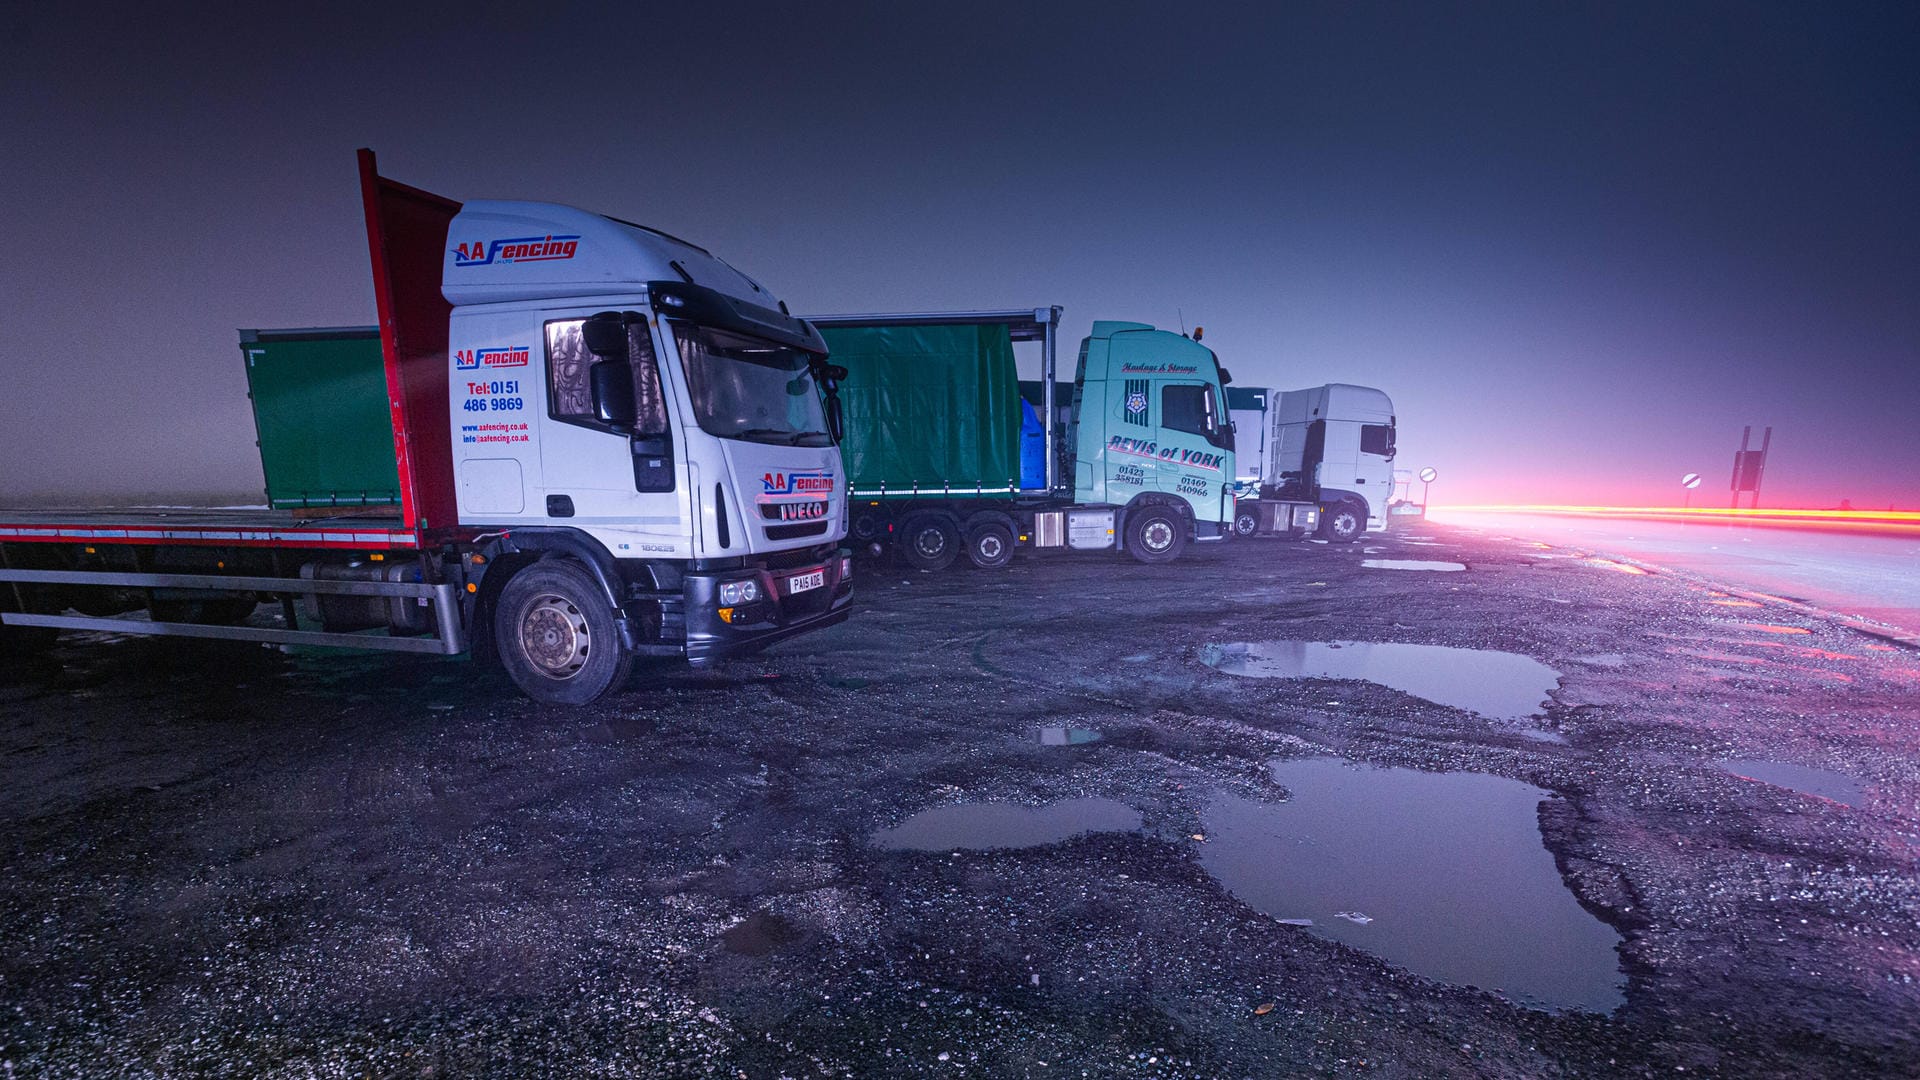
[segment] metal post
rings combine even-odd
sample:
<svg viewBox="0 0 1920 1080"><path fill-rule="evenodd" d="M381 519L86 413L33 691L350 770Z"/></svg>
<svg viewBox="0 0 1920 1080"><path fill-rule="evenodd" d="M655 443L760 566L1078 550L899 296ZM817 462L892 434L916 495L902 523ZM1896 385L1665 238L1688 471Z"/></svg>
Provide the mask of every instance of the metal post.
<svg viewBox="0 0 1920 1080"><path fill-rule="evenodd" d="M1759 493L1771 437L1771 425L1764 429L1763 438L1758 465L1755 470L1751 507L1757 510L1759 501Z"/></svg>
<svg viewBox="0 0 1920 1080"><path fill-rule="evenodd" d="M1740 474L1750 442L1751 426L1747 425L1743 429L1742 442L1736 460L1731 484L1732 492L1730 509L1739 509L1740 481Z"/></svg>
<svg viewBox="0 0 1920 1080"><path fill-rule="evenodd" d="M1058 455L1055 443L1057 404L1055 398L1057 324L1061 309L1055 307L1048 309L1035 309L1035 317L1043 322L1043 380L1042 384L1044 457L1044 479L1047 491L1051 494L1058 486Z"/></svg>

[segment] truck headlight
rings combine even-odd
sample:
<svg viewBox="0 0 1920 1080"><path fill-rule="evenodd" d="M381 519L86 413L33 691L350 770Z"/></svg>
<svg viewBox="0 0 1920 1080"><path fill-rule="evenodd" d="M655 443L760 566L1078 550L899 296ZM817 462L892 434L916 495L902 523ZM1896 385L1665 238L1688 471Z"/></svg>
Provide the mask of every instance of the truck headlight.
<svg viewBox="0 0 1920 1080"><path fill-rule="evenodd" d="M730 607L752 602L760 598L760 590L758 581L749 579L741 581L725 582L720 585L719 600L721 605Z"/></svg>

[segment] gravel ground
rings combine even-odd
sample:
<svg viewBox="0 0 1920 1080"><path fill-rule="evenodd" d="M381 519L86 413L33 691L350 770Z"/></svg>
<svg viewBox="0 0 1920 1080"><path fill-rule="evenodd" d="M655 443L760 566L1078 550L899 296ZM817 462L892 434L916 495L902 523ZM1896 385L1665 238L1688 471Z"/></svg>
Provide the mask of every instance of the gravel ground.
<svg viewBox="0 0 1920 1080"><path fill-rule="evenodd" d="M76 635L45 660L0 668L0 1060L7 1076L1182 1076L1913 1075L1920 1070L1920 655L1838 622L1721 593L1707 583L1469 530L1421 525L1350 548L1253 540L1201 551L1167 569L1101 556L1019 561L1007 572L924 575L868 564L850 623L706 674L661 667L595 709L542 710L466 661L274 653L192 642ZM1539 807L1540 835L1581 906L1620 932L1626 1002L1610 1015L1525 1008L1493 992L1432 981L1254 910L1224 891L1202 867L1204 807L1222 795L1279 800L1268 761L1328 755L1376 765L1497 774L1557 793ZM1240 679L1200 663L1204 645L1270 639L1358 640L1511 650L1563 674L1536 733L1359 681ZM888 851L872 839L929 807L989 800L1037 808L1071 799L1110 799L1138 812L1142 826L1014 850ZM1854 807L1739 778L1716 764L1736 758L1786 762L1846 773L1866 792ZM1460 573L1365 569L1363 557L1464 562ZM1096 729L1098 742L1042 746L1036 725Z"/></svg>

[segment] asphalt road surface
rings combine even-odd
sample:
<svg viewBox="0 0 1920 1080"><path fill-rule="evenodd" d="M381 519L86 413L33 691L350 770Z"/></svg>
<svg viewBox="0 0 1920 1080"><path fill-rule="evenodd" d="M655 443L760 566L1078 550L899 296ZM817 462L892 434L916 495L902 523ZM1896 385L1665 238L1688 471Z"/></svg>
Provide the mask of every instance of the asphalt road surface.
<svg viewBox="0 0 1920 1080"><path fill-rule="evenodd" d="M194 642L76 634L46 659L0 667L0 1061L7 1076L1273 1077L1278 1076L1910 1076L1920 1071L1920 654L1797 605L1749 600L1680 572L1631 573L1576 548L1420 525L1349 547L1243 540L1158 569L1093 554L933 576L866 565L853 621L708 674L663 667L591 710L540 709L463 660L279 653Z"/></svg>
<svg viewBox="0 0 1920 1080"><path fill-rule="evenodd" d="M1450 516L1436 509L1437 519L1489 531L1579 546L1707 576L1742 587L1883 623L1920 639L1920 538L1755 526L1709 519L1683 522L1643 521L1573 515L1466 513Z"/></svg>

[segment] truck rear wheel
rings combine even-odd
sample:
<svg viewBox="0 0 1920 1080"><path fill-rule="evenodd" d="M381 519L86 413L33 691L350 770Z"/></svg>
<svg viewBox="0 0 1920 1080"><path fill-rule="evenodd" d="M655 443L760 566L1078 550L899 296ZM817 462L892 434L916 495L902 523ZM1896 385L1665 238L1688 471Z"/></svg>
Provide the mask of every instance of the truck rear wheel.
<svg viewBox="0 0 1920 1080"><path fill-rule="evenodd" d="M981 569L1000 569L1006 567L1012 559L1014 551L1013 533L1004 525L994 521L974 526L968 533L966 549L967 556L972 565Z"/></svg>
<svg viewBox="0 0 1920 1080"><path fill-rule="evenodd" d="M1358 539L1365 527L1365 512L1352 502L1342 502L1323 510L1320 526L1321 536L1328 541L1340 543L1350 543Z"/></svg>
<svg viewBox="0 0 1920 1080"><path fill-rule="evenodd" d="M1258 516L1255 510L1250 507L1236 509L1234 524L1235 533L1242 538L1251 537L1256 534L1258 527Z"/></svg>
<svg viewBox="0 0 1920 1080"><path fill-rule="evenodd" d="M1142 563L1157 564L1173 561L1182 553L1187 541L1187 527L1184 517L1170 507L1150 506L1129 514L1126 530L1127 548L1134 558Z"/></svg>
<svg viewBox="0 0 1920 1080"><path fill-rule="evenodd" d="M622 650L613 613L602 590L585 570L568 561L551 559L534 563L513 576L503 588L495 608L494 629L496 650L509 676L524 693L542 704L586 705L621 687L632 669L633 657Z"/></svg>
<svg viewBox="0 0 1920 1080"><path fill-rule="evenodd" d="M924 514L907 519L902 529L899 541L902 556L909 566L923 571L936 572L950 567L959 556L960 538L954 525L943 516Z"/></svg>

